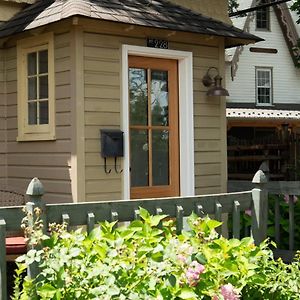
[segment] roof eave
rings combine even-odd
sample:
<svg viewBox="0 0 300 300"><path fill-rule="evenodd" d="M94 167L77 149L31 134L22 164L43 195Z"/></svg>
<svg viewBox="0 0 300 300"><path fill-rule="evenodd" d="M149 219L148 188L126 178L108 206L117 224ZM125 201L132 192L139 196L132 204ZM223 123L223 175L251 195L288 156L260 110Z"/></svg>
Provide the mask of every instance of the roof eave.
<svg viewBox="0 0 300 300"><path fill-rule="evenodd" d="M245 45L252 44L263 41L265 40L256 36L252 36L256 38L239 38L229 37L225 37L225 48L229 48L241 46Z"/></svg>

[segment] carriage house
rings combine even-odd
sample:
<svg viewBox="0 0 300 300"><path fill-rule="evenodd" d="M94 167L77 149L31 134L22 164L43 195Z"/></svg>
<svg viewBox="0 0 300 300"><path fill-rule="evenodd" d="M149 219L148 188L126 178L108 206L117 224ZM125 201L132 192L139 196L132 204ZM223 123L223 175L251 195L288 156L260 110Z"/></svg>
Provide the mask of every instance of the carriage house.
<svg viewBox="0 0 300 300"><path fill-rule="evenodd" d="M224 48L256 42L259 38L235 28L231 25L227 15L227 1L189 0L168 1L164 0L40 0L34 1L0 1L1 6L16 10L0 26L0 186L23 192L32 177L39 177L45 186L47 202L72 202L202 194L225 192L227 177L226 146L226 104L223 96L206 96L208 88L202 84L202 79L210 67L213 75L224 74Z"/></svg>

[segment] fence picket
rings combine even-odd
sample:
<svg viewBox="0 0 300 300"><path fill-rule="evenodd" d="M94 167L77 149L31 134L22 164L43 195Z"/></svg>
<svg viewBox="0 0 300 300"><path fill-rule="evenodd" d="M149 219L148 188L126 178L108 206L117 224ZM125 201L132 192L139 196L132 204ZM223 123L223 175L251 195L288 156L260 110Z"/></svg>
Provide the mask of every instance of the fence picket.
<svg viewBox="0 0 300 300"><path fill-rule="evenodd" d="M280 202L278 197L276 197L275 202L275 234L275 241L278 247L279 247L281 241L280 228Z"/></svg>
<svg viewBox="0 0 300 300"><path fill-rule="evenodd" d="M294 195L290 195L289 198L289 250L293 251L294 249L295 231L295 219L294 202Z"/></svg>
<svg viewBox="0 0 300 300"><path fill-rule="evenodd" d="M163 210L159 207L156 207L156 208L155 212L156 210L156 215L162 215L163 214ZM158 228L161 229L162 229L162 225L163 225L161 221L158 225Z"/></svg>
<svg viewBox="0 0 300 300"><path fill-rule="evenodd" d="M195 209L196 214L200 217L204 217L205 215L203 207L201 204L196 204L196 211Z"/></svg>
<svg viewBox="0 0 300 300"><path fill-rule="evenodd" d="M0 219L0 295L0 299L7 299L7 280L6 261L6 247L5 243L6 231L6 223L4 219Z"/></svg>
<svg viewBox="0 0 300 300"><path fill-rule="evenodd" d="M134 219L136 220L140 220L140 214L139 209L135 209L134 212Z"/></svg>
<svg viewBox="0 0 300 300"><path fill-rule="evenodd" d="M177 234L180 234L183 228L183 217L184 211L182 206L181 205L177 205L176 208L176 230Z"/></svg>
<svg viewBox="0 0 300 300"><path fill-rule="evenodd" d="M239 239L240 237L240 230L241 226L240 221L240 205L239 201L234 201L233 208L233 212L232 216L233 220L233 237Z"/></svg>
<svg viewBox="0 0 300 300"><path fill-rule="evenodd" d="M88 213L87 218L87 232L89 233L94 229L95 225L95 217L94 213Z"/></svg>
<svg viewBox="0 0 300 300"><path fill-rule="evenodd" d="M62 222L66 224L67 228L68 232L69 230L70 226L69 228L70 222L70 218L69 214L64 213L63 215L62 213Z"/></svg>

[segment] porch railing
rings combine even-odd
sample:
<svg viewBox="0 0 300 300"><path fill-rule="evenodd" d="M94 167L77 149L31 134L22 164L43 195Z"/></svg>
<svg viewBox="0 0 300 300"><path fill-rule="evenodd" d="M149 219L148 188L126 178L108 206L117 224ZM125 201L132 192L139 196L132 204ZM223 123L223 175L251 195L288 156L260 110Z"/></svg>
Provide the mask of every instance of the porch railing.
<svg viewBox="0 0 300 300"><path fill-rule="evenodd" d="M91 231L98 222L103 221L130 221L139 218L139 207L145 208L152 214L166 214L172 217L176 218L176 228L178 233L183 229L184 217L190 215L193 211L200 216L208 214L213 215L214 218L221 221L223 213L227 213L232 219L232 236L235 238L240 238L240 224L241 214L248 209L252 209L252 218L251 233L257 245L267 237L267 226L268 196L265 187L267 181L266 177L262 171L258 171L253 178L253 182L254 188L248 191L234 193L186 197L180 197L152 199L109 201L99 202L63 204L44 204L42 199L43 193L43 187L40 181L36 177L32 180L26 192L29 196L31 200L25 204L33 219L33 212L35 207L40 207L43 213L42 217L44 224L65 222L70 226L74 226L87 225L87 230ZM7 300L6 257L5 239L9 231L15 231L20 228L21 222L24 216L23 207L19 206L17 207L4 207L0 208L0 284L1 295L0 300ZM33 277L36 275L34 270L29 270L28 274Z"/></svg>

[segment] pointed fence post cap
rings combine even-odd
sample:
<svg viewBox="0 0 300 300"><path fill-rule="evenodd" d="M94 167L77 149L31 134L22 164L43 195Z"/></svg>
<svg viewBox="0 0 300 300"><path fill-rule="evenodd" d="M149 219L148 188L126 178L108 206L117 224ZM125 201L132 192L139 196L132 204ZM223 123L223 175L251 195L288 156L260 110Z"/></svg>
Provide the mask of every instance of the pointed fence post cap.
<svg viewBox="0 0 300 300"><path fill-rule="evenodd" d="M265 174L262 170L258 170L254 176L252 182L254 184L264 184L268 182L268 180Z"/></svg>
<svg viewBox="0 0 300 300"><path fill-rule="evenodd" d="M33 178L28 186L26 193L27 195L32 196L42 196L44 193L44 188L42 184L39 179L35 177L36 178Z"/></svg>

